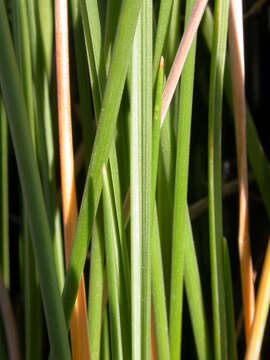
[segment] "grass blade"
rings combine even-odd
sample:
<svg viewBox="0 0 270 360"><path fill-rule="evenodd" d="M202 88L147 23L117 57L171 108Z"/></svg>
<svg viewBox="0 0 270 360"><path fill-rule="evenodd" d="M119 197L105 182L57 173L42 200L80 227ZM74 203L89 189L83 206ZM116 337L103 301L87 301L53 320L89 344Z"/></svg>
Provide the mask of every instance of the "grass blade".
<svg viewBox="0 0 270 360"><path fill-rule="evenodd" d="M186 230L187 224L185 215L187 199L188 174L189 164L189 154L192 107L194 73L196 46L196 36L192 44L183 69L180 91L178 124L176 168L175 175L174 201L173 224L172 256L171 275L170 315L170 346L172 359L179 359L181 352L181 338L182 316L183 286L184 256L184 245L186 234ZM187 26L190 20L193 1L187 1L186 6L185 25Z"/></svg>
<svg viewBox="0 0 270 360"><path fill-rule="evenodd" d="M213 322L214 334L214 351L216 359L226 359L226 311L225 307L223 275L222 226L222 207L221 184L221 131L222 109L223 85L223 75L226 51L227 31L228 14L229 4L228 0L217 0L215 4L215 11L213 41L210 75L209 106L208 146L208 181L209 203L209 222L210 244L211 279L212 291Z"/></svg>
<svg viewBox="0 0 270 360"><path fill-rule="evenodd" d="M249 221L248 198L248 176L246 146L246 125L245 102L245 81L244 58L242 1L240 0L236 2L232 1L230 5L229 28L229 37L232 83L233 104L235 128L237 155L239 194L239 227L238 242L240 263L243 306L244 310L244 315L246 343L248 343L255 310L255 295L253 279L254 274L251 254L249 234Z"/></svg>
<svg viewBox="0 0 270 360"><path fill-rule="evenodd" d="M187 25L181 41L173 64L167 81L165 87L162 98L161 122L163 123L166 114L171 101L178 82L187 56L194 37L196 33L204 12L205 8L207 4L207 0L196 0L193 7L190 15L189 22Z"/></svg>
<svg viewBox="0 0 270 360"><path fill-rule="evenodd" d="M27 116L22 87L16 62L7 20L6 11L2 0L0 0L0 11L2 15L2 19L0 23L0 40L5 50L0 58L0 83L8 115L8 119L17 161L24 197L26 203L36 260L38 265L42 296L50 341L52 348L58 359L69 359L70 355L67 334L65 328L65 320L58 287L56 279L56 270L53 258L53 253L50 234L41 187L38 169L34 154L29 125L27 122Z"/></svg>
<svg viewBox="0 0 270 360"><path fill-rule="evenodd" d="M155 81L158 72L160 61L161 56L163 51L165 41L168 29L170 17L171 10L173 1L171 0L161 0L160 3L159 13L156 34L154 44L153 68L153 80Z"/></svg>
<svg viewBox="0 0 270 360"><path fill-rule="evenodd" d="M100 210L98 210L93 232L93 236L91 246L91 256L89 280L88 316L89 341L90 355L91 360L100 360L101 340L102 320L105 315L103 311L104 283L104 245L103 222L102 214Z"/></svg>
<svg viewBox="0 0 270 360"><path fill-rule="evenodd" d="M170 359L169 333L168 328L168 322L166 308L166 302L164 282L162 259L162 255L161 251L160 242L158 220L156 208L155 208L153 224L153 228L152 245L151 249L152 253L151 272L152 293L153 313L154 313L155 335L157 346L158 359Z"/></svg>
<svg viewBox="0 0 270 360"><path fill-rule="evenodd" d="M120 299L119 297L120 287L120 280L119 257L117 242L117 234L116 221L113 208L113 205L111 201L112 197L110 193L109 179L108 179L106 170L104 165L103 170L103 201L104 219L105 241L105 250L107 270L108 286L109 310L110 318L111 338L112 352L113 358L121 360L123 356L122 333L121 328Z"/></svg>
<svg viewBox="0 0 270 360"><path fill-rule="evenodd" d="M142 358L141 345L141 327L142 329L141 308L142 276L141 272L142 260L141 252L142 248L141 238L142 230L142 205L140 200L142 195L141 182L140 176L141 172L141 104L140 89L142 80L140 71L141 65L141 59L139 55L139 51L141 46L141 17L139 17L133 45L131 72L131 98L130 145L130 203L131 231L130 235L131 241L131 304L132 348L132 360L139 360Z"/></svg>
<svg viewBox="0 0 270 360"><path fill-rule="evenodd" d="M69 258L71 251L78 213L75 181L72 133L71 115L70 94L69 63L68 30L68 14L67 1L63 0L55 0L55 32L56 54L56 65L57 87L58 109L59 140L61 177L62 202L65 245L65 252L66 264L68 264ZM82 274L76 300L76 311L73 312L71 320L71 342L73 359L89 359L88 334L86 301L84 277Z"/></svg>
<svg viewBox="0 0 270 360"><path fill-rule="evenodd" d="M152 10L152 0L146 0L142 2L141 23L142 38L141 49L141 73L142 79L141 88L142 104L141 102L142 110L141 145L142 147L141 162L142 166L141 171L141 185L142 221L142 274L142 351L142 359L146 360L150 359L150 348L151 300L151 237L152 233L151 208L151 198L152 194L151 189L152 179Z"/></svg>
<svg viewBox="0 0 270 360"><path fill-rule="evenodd" d="M250 338L247 348L245 356L245 360L259 359L265 327L268 314L269 310L270 300L270 241L268 241L268 244L262 271L260 279L258 292L256 300L256 307L254 319L251 331Z"/></svg>
<svg viewBox="0 0 270 360"><path fill-rule="evenodd" d="M187 229L184 250L184 281L189 309L195 341L198 358L200 360L213 358L210 349L210 345L208 328L204 305L202 288L201 285L200 274L193 238L192 231L188 209L186 208L185 216L186 216Z"/></svg>
<svg viewBox="0 0 270 360"><path fill-rule="evenodd" d="M0 96L0 205L0 240L0 255L1 253L0 262L0 270L2 274L4 284L7 289L9 289L10 282L9 255L9 222L8 185L8 128L4 105Z"/></svg>

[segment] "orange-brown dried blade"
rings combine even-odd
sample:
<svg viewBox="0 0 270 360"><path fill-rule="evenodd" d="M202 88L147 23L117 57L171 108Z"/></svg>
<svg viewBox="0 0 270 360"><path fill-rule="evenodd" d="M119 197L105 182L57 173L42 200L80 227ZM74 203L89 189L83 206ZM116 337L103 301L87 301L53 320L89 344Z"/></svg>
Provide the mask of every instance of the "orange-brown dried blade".
<svg viewBox="0 0 270 360"><path fill-rule="evenodd" d="M246 343L248 343L255 310L255 295L253 277L253 268L250 248L249 231L248 191L247 155L246 146L246 124L245 101L245 82L244 59L243 30L242 0L231 0L230 4L229 23L229 38L231 66L232 84L233 104L234 112L236 141L237 153L237 160L239 184L239 229L238 240L241 274L242 295L244 312L244 316Z"/></svg>
<svg viewBox="0 0 270 360"><path fill-rule="evenodd" d="M68 23L67 0L55 0L55 32L56 54L57 93L58 103L59 144L60 152L61 184L64 231L65 251L66 266L67 266L72 246L78 214L75 181L71 118L70 91L69 66L68 31ZM71 336L72 356L74 360L89 360L88 330L87 323L87 314L84 277L82 276L71 320Z"/></svg>

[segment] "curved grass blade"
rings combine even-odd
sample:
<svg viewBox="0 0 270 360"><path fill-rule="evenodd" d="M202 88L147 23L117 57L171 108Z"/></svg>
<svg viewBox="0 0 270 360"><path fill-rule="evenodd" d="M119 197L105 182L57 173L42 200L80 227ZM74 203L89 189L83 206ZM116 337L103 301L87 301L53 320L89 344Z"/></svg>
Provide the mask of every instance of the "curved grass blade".
<svg viewBox="0 0 270 360"><path fill-rule="evenodd" d="M223 80L226 49L229 0L216 0L215 7L214 26L210 76L209 105L208 145L208 182L209 204L210 265L211 269L212 301L213 314L214 348L215 359L226 359L226 318L225 299L223 269L222 231L222 206L221 183L221 128L222 114Z"/></svg>
<svg viewBox="0 0 270 360"><path fill-rule="evenodd" d="M7 17L5 8L2 0L0 0L0 11L2 15L0 26L0 40L4 50L0 58L0 83L8 115L8 119L17 161L24 197L26 203L30 229L34 247L36 260L38 266L41 289L50 343L53 350L58 359L70 359L69 347L63 310L60 298L59 290L56 278L56 271L48 222L47 219L37 164L35 159L29 126L27 122L27 115L22 86L20 82L18 69L16 63L9 30Z"/></svg>

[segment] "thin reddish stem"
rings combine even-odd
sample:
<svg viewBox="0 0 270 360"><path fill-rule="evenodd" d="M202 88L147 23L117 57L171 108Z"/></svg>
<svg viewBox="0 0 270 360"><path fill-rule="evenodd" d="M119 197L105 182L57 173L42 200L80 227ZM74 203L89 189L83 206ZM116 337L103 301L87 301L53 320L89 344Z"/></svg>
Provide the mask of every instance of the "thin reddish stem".
<svg viewBox="0 0 270 360"><path fill-rule="evenodd" d="M68 261L70 256L77 220L78 213L75 183L72 133L71 116L70 93L69 64L68 31L68 13L66 0L55 0L55 32L56 54L57 93L58 101L59 146L60 150L61 185L62 199L62 205L64 229L65 250L66 268L68 265ZM87 321L87 314L84 277L82 276L71 320L71 335L72 355L74 360L89 360L88 330Z"/></svg>
<svg viewBox="0 0 270 360"><path fill-rule="evenodd" d="M247 152L246 149L246 124L245 101L245 82L244 59L243 30L242 0L231 0L230 4L229 27L229 37L232 83L233 105L234 109L235 129L237 153L237 158L239 186L239 228L238 241L240 262L241 274L242 295L243 303L246 343L249 343L250 332L254 316L255 306L255 295L253 277L253 266L250 248L249 229L248 194Z"/></svg>

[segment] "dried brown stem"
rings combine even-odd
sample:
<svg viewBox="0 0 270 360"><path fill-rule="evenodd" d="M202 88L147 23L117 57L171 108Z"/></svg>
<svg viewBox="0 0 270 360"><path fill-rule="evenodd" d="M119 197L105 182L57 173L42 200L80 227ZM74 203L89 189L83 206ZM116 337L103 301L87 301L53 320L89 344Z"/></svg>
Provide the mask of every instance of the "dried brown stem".
<svg viewBox="0 0 270 360"><path fill-rule="evenodd" d="M239 227L238 242L241 273L242 296L243 302L244 316L246 343L249 343L250 332L254 316L255 306L255 295L253 277L253 266L250 248L249 231L248 191L247 159L246 144L246 124L245 101L245 83L244 60L243 29L242 0L231 0L230 4L229 27L229 36L232 82L233 105L234 111L235 129L237 153L238 176L239 182Z"/></svg>
<svg viewBox="0 0 270 360"><path fill-rule="evenodd" d="M57 89L58 107L59 142L60 154L61 183L62 201L62 205L64 229L65 250L66 268L68 265L68 261L70 256L78 214L75 181L71 117L70 92L69 65L68 31L67 0L55 0L55 32L56 54ZM74 360L89 360L88 330L87 321L87 314L84 277L82 276L71 320L71 334L72 356Z"/></svg>

